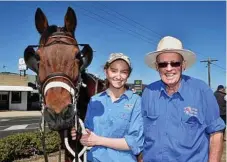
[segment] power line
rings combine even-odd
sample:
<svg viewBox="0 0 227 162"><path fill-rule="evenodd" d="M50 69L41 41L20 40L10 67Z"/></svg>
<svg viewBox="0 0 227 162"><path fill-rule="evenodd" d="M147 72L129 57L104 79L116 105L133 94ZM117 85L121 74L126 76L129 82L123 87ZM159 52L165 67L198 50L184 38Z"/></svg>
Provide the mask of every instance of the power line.
<svg viewBox="0 0 227 162"><path fill-rule="evenodd" d="M116 26L113 26L109 24L104 21L101 20L96 17L93 17L87 14L83 13L82 14L88 17L96 20L105 24L106 25L116 29L123 32L126 32L131 35L142 40L146 41L148 43L154 43L152 42L151 42L148 40L141 37L138 37L138 35L134 35L134 33L128 32Z"/></svg>
<svg viewBox="0 0 227 162"><path fill-rule="evenodd" d="M220 68L221 68L221 69L226 71L225 68L222 67L222 66L212 63L214 65ZM207 58L207 56L205 56L205 55L201 53L195 52L197 54L204 57L205 58Z"/></svg>
<svg viewBox="0 0 227 162"><path fill-rule="evenodd" d="M100 3L100 2L96 2L92 4L94 5L92 6L96 6L97 9L97 3L100 5L98 6L102 6L106 9L108 9L112 12L107 11L102 8L98 7L98 9L108 14L118 18L124 22L128 24L137 28L138 28L139 25L140 29L141 30L146 32L148 31L152 33L153 34L155 34L158 39L161 39L163 36L156 32L150 29L130 18L125 16L122 14L118 12L113 10L107 6L103 4ZM118 15L115 15L116 13ZM115 14L113 14L114 12ZM147 30L144 30L145 29Z"/></svg>
<svg viewBox="0 0 227 162"><path fill-rule="evenodd" d="M95 13L80 6L76 5L77 6L81 9L85 11L93 14L94 15L98 16L99 18L103 19L101 20L96 18L86 14L83 14L93 19L95 19L100 22L104 23L104 24L114 28L123 32L125 32L125 27L121 25L117 24L114 22L99 15ZM136 21L129 18L118 12L111 9L105 5L98 2L95 3L98 3L106 8L107 8L111 11L119 15L119 16L116 16L120 19L126 23L131 25L135 27L137 27L136 26L129 23L120 17L118 17L120 16L124 17L124 18L133 22L141 27L150 31L153 33L154 33L159 36L163 36L162 35L152 30L137 22ZM156 46L156 43L152 40L150 38L146 37L143 35L137 32L130 29L126 30L128 34L129 34L133 36L141 39L142 40L152 44ZM109 14L110 15L114 15L109 12L104 10L99 7L102 11ZM117 26L113 26L109 24L107 24L105 21L106 21L111 23L112 24L117 25ZM225 70L224 68L216 64L213 64L216 66L220 68ZM206 58L207 56L204 55L200 53L195 52L200 55L201 55ZM124 29L119 28L118 26L119 26L123 28ZM104 21L101 21L103 20L106 20Z"/></svg>
<svg viewBox="0 0 227 162"><path fill-rule="evenodd" d="M144 29L145 29L159 36L159 38L160 39L161 39L160 37L164 37L162 35L157 32L146 27L138 22L137 22L134 20L116 11L115 11L107 6L108 5L105 5L100 2L96 2L92 4L95 6L98 6L93 4L97 4L97 3L101 6L102 6L106 9L108 9L113 12L117 14L119 19L120 19L126 23L131 25L135 27L137 27L133 24L136 24L143 28ZM109 14L110 15L114 15L110 13L111 12L106 11L103 9L99 7L100 10L104 11L104 12ZM200 55L201 55L205 58L207 58L207 56L206 56L201 53L196 53ZM121 18L122 17L134 23L130 23ZM226 72L225 68L222 67L218 65L214 64L215 65L220 68L225 70ZM144 31L143 29L142 31Z"/></svg>
<svg viewBox="0 0 227 162"><path fill-rule="evenodd" d="M91 11L77 5L75 6L79 7L79 9L81 9L87 12L97 16L102 19L111 23L112 24L116 25L116 26L112 26L106 23L107 22L100 21L100 19L98 19L89 15L85 14L83 14L89 17L97 20L111 27L113 27L121 31L125 32L125 30L124 31L125 27L119 24L116 24L116 23L101 16ZM130 29L127 29L126 31L131 35L136 36L136 37L141 39L147 42L148 43L154 44L155 46L155 42L149 38L137 32ZM122 27L122 29L118 27L118 26ZM131 32L128 32L129 31Z"/></svg>
<svg viewBox="0 0 227 162"><path fill-rule="evenodd" d="M214 65L217 67L218 67L226 72L227 72L226 69L216 64L212 63Z"/></svg>

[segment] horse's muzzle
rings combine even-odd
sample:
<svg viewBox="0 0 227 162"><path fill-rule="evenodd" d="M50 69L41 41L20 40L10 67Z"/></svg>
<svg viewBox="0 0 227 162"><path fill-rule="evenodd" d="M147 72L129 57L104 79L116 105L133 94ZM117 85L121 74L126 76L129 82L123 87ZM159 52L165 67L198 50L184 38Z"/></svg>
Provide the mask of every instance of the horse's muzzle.
<svg viewBox="0 0 227 162"><path fill-rule="evenodd" d="M63 111L58 114L57 114L50 109L49 108L45 108L44 111L44 118L46 122L47 122L50 129L56 131L64 130L70 128L72 128L75 124L75 118L76 112L74 110L74 106L73 104L69 104Z"/></svg>

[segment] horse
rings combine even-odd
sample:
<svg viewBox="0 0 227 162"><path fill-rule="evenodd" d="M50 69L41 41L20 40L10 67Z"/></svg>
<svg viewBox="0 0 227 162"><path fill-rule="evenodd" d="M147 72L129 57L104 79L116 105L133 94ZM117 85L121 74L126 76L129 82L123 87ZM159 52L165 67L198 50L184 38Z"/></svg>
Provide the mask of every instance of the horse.
<svg viewBox="0 0 227 162"><path fill-rule="evenodd" d="M47 18L41 9L37 8L35 15L35 26L40 35L39 45L29 45L24 52L24 59L28 68L36 73L39 92L42 100L42 111L43 119L42 130L45 130L45 123L47 123L50 130L57 131L61 138L61 143L66 143L62 146L65 150L65 162L71 162L79 159L78 154L83 148L79 142L80 136L74 142L71 138L70 130L76 126L79 136L82 130L82 126L81 121L83 121L85 117L88 102L93 95L104 90L105 88L105 81L98 78L91 74L86 72L86 69L90 64L93 58L93 50L89 44L78 44L74 34L77 24L77 19L74 10L69 6L64 18L64 26L60 27L53 25L49 26ZM48 161L46 155L44 160ZM83 49L79 48L83 46Z"/></svg>

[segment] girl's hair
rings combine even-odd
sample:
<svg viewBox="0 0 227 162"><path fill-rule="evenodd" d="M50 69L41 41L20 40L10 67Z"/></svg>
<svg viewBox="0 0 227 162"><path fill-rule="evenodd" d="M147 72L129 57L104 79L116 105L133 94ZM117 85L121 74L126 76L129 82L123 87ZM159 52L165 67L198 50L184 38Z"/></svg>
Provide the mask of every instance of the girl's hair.
<svg viewBox="0 0 227 162"><path fill-rule="evenodd" d="M104 66L104 70L107 70L113 62L117 61L115 60L116 61L110 62L112 63L106 62ZM109 83L108 79L105 79L105 87L106 89L109 88ZM128 77L129 77L132 71L132 67L128 65L128 63L126 62L128 66L129 68L129 72ZM129 87L126 83L124 86L126 89L129 89ZM117 59L117 60L121 60L122 59ZM123 61L124 61L124 60L123 59Z"/></svg>

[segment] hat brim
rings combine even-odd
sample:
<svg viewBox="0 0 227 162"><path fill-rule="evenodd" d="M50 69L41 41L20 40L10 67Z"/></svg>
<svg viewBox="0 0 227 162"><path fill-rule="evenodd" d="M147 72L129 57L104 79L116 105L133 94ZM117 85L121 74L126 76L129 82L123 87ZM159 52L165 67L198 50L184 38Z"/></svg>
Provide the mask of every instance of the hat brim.
<svg viewBox="0 0 227 162"><path fill-rule="evenodd" d="M145 56L145 63L150 67L156 70L156 59L158 55L162 53L171 52L178 53L182 55L185 61L186 65L186 69L187 69L192 66L195 62L196 60L196 56L193 52L189 50L179 49L168 49L170 50L165 50L150 52Z"/></svg>

